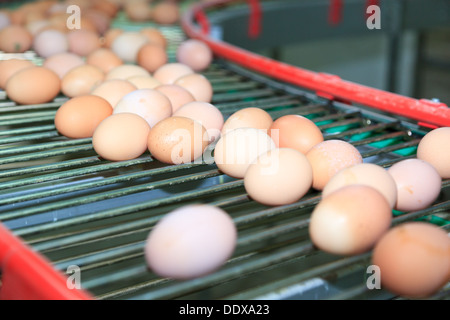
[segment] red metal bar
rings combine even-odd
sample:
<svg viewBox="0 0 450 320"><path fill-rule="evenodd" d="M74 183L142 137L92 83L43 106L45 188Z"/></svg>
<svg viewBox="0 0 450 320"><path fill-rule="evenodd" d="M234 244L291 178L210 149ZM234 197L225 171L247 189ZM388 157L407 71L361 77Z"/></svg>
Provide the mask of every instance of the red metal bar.
<svg viewBox="0 0 450 320"><path fill-rule="evenodd" d="M216 39L212 39L209 35L199 32L193 23L192 14L200 8L205 9L218 4L223 5L231 0L220 0L194 4L191 10L187 10L183 15L181 23L185 32L189 37L199 39L207 43L216 55L245 67L282 81L294 84L317 93L328 98L350 102L354 104L373 108L381 111L415 120L430 127L450 126L450 109L443 103L423 99L419 100L340 79L338 76L310 71L265 57L259 55Z"/></svg>
<svg viewBox="0 0 450 320"><path fill-rule="evenodd" d="M0 299L3 300L91 300L92 298L88 293L80 289L70 289L67 285L67 278L55 270L47 260L27 246L18 238L11 233L7 228L0 224L0 264L1 276Z"/></svg>

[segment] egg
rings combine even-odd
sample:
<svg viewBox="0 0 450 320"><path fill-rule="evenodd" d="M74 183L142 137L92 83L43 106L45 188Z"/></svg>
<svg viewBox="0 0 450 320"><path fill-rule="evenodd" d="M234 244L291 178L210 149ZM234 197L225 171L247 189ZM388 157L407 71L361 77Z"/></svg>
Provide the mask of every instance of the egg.
<svg viewBox="0 0 450 320"><path fill-rule="evenodd" d="M391 208L385 197L375 189L366 185L349 185L341 188L321 199L312 212L309 225L309 234L312 242L319 249L331 254L340 255L355 255L370 251L384 233L388 231L392 221L392 213Z"/></svg>
<svg viewBox="0 0 450 320"><path fill-rule="evenodd" d="M163 34L158 28L152 27L145 27L145 26L139 30L140 33L147 37L147 38L149 42L154 44L158 44L164 48L167 48L168 45L166 37Z"/></svg>
<svg viewBox="0 0 450 320"><path fill-rule="evenodd" d="M201 123L205 128L207 132L211 143L215 141L220 137L221 131L224 121L223 115L219 109L210 103L204 102L193 101L185 104L175 111L173 115L176 116L188 117Z"/></svg>
<svg viewBox="0 0 450 320"><path fill-rule="evenodd" d="M114 161L120 161L129 160L137 158L147 151L147 139L151 129L147 122L141 117L132 113L121 113L119 114L113 114L100 122L93 134L92 141L93 147L99 156L107 160Z"/></svg>
<svg viewBox="0 0 450 320"><path fill-rule="evenodd" d="M76 54L67 52L59 53L46 58L43 62L43 66L55 72L62 79L67 72L74 68L86 64L83 58Z"/></svg>
<svg viewBox="0 0 450 320"><path fill-rule="evenodd" d="M213 94L213 88L210 82L204 75L196 73L192 73L180 77L173 83L184 88L190 92L194 97L196 101L211 102Z"/></svg>
<svg viewBox="0 0 450 320"><path fill-rule="evenodd" d="M143 22L150 21L152 17L152 10L150 5L148 1L138 1L134 0L136 1L126 2L124 4L124 10L126 15L131 21L138 22Z"/></svg>
<svg viewBox="0 0 450 320"><path fill-rule="evenodd" d="M382 287L395 294L409 298L417 299L422 298L427 298L436 293L450 280L450 239L447 232L435 225L423 222L406 222L394 227L385 234L378 242L373 250L372 259L372 264L378 266L380 273L380 278Z"/></svg>
<svg viewBox="0 0 450 320"><path fill-rule="evenodd" d="M114 68L119 66L123 64L123 61L113 52L109 49L105 48L100 48L95 50L86 56L86 63L97 67L101 69L105 74Z"/></svg>
<svg viewBox="0 0 450 320"><path fill-rule="evenodd" d="M189 67L183 64L174 62L165 64L160 67L153 73L153 77L157 80L162 84L172 84L179 78L185 75L193 73L193 70Z"/></svg>
<svg viewBox="0 0 450 320"><path fill-rule="evenodd" d="M126 80L117 79L108 80L104 81L94 88L91 92L91 94L100 96L106 99L111 105L114 108L123 96L137 89L133 84Z"/></svg>
<svg viewBox="0 0 450 320"><path fill-rule="evenodd" d="M100 36L95 32L90 30L81 29L77 30L73 30L67 33L67 38L69 47L68 51L76 54L80 56L84 57L88 55L101 47Z"/></svg>
<svg viewBox="0 0 450 320"><path fill-rule="evenodd" d="M66 34L58 30L50 29L39 32L34 38L33 44L33 48L40 57L47 58L55 54L64 52L68 52L69 48L69 43Z"/></svg>
<svg viewBox="0 0 450 320"><path fill-rule="evenodd" d="M437 170L440 175L442 179L450 179L450 127L440 127L429 132L421 139L418 145L417 152L417 158L425 161L429 163Z"/></svg>
<svg viewBox="0 0 450 320"><path fill-rule="evenodd" d="M111 24L111 17L106 13L100 10L98 10L92 7L89 8L89 9L84 12L84 17L90 21L95 27L97 34L102 35L104 35L106 31L110 28Z"/></svg>
<svg viewBox="0 0 450 320"><path fill-rule="evenodd" d="M111 49L114 41L118 36L124 33L124 30L120 28L109 28L104 34L102 40L103 47L106 48Z"/></svg>
<svg viewBox="0 0 450 320"><path fill-rule="evenodd" d="M88 64L85 64L74 68L68 71L64 76L61 81L61 89L62 93L69 97L74 97L82 95L90 94L94 88L101 84L105 80L105 75L103 71L99 68Z"/></svg>
<svg viewBox="0 0 450 320"><path fill-rule="evenodd" d="M11 58L13 59L4 60L0 61L0 87L1 89L5 89L7 81L9 80L11 76L23 69L35 66L35 64L29 60L23 59Z"/></svg>
<svg viewBox="0 0 450 320"><path fill-rule="evenodd" d="M152 15L153 21L159 24L166 25L172 25L178 22L180 17L180 10L178 4L168 1L159 2L154 5Z"/></svg>
<svg viewBox="0 0 450 320"><path fill-rule="evenodd" d="M312 121L304 116L291 114L290 115L286 115L279 118L274 121L269 130L269 134L274 140L277 146L281 148L293 148L305 154L314 146L325 140L322 133L318 126Z"/></svg>
<svg viewBox="0 0 450 320"><path fill-rule="evenodd" d="M323 141L313 146L306 154L307 157L313 169L313 188L317 190L322 190L331 178L340 170L364 162L360 153L352 144L342 140L331 139Z"/></svg>
<svg viewBox="0 0 450 320"><path fill-rule="evenodd" d="M136 76L150 76L149 72L143 68L137 65L131 64L122 64L111 69L106 75L106 80L117 79L126 80L129 78Z"/></svg>
<svg viewBox="0 0 450 320"><path fill-rule="evenodd" d="M152 129L148 137L148 148L152 156L156 159L164 163L173 164L189 163L200 159L209 143L209 138L205 128L198 122L189 118L172 116L157 123Z"/></svg>
<svg viewBox="0 0 450 320"><path fill-rule="evenodd" d="M166 214L155 226L148 235L145 246L145 257L148 267L159 276L176 279L193 279L209 274L221 267L233 255L237 242L237 229L231 217L223 210L215 206L203 204L193 204L180 207Z"/></svg>
<svg viewBox="0 0 450 320"><path fill-rule="evenodd" d="M394 164L388 169L388 173L393 177L397 187L397 199L395 208L400 211L412 211L424 209L431 205L439 196L441 189L442 180L439 174L434 167L425 161L418 159L404 159Z"/></svg>
<svg viewBox="0 0 450 320"><path fill-rule="evenodd" d="M84 95L69 99L59 107L55 115L55 126L58 132L69 138L87 138L92 137L94 131L101 121L102 121L112 114L112 106L104 99L100 97L92 95Z"/></svg>
<svg viewBox="0 0 450 320"><path fill-rule="evenodd" d="M188 103L196 101L190 92L183 88L177 85L171 84L167 84L165 85L159 85L155 87L155 91L156 90L162 93L168 97L171 102L172 108L172 113L176 112L179 108Z"/></svg>
<svg viewBox="0 0 450 320"><path fill-rule="evenodd" d="M164 47L159 44L151 43L147 43L140 48L137 54L137 64L144 68L148 71L152 73L162 66L168 62L168 56Z"/></svg>
<svg viewBox="0 0 450 320"><path fill-rule="evenodd" d="M172 114L172 109L170 101L165 95L153 89L138 89L127 94L121 98L114 108L114 114L121 113L134 113L145 119L151 128L154 126L160 121L171 116Z"/></svg>
<svg viewBox="0 0 450 320"><path fill-rule="evenodd" d="M373 163L361 163L343 169L336 173L328 182L322 190L322 197L325 197L336 190L345 186L355 184L359 184L371 186L384 195L392 208L395 207L397 200L397 186L395 181L385 168Z"/></svg>
<svg viewBox="0 0 450 320"><path fill-rule="evenodd" d="M136 75L126 79L131 83L136 86L137 89L156 89L159 85L160 87L161 83L153 77L150 75L147 76L143 75ZM172 99L168 97L171 101L172 103Z"/></svg>
<svg viewBox="0 0 450 320"><path fill-rule="evenodd" d="M2 29L10 25L11 23L11 21L7 12L0 12L0 29Z"/></svg>
<svg viewBox="0 0 450 320"><path fill-rule="evenodd" d="M61 81L58 75L45 67L37 66L27 68L23 69L11 76L6 85L5 91L7 96L12 100L19 104L39 104L52 101L60 93L61 85Z"/></svg>
<svg viewBox="0 0 450 320"><path fill-rule="evenodd" d="M176 53L176 57L179 62L187 65L192 68L196 72L203 71L208 68L212 61L213 57L212 51L207 44L202 41L195 39L189 39L182 42L178 47Z"/></svg>
<svg viewBox="0 0 450 320"><path fill-rule="evenodd" d="M137 31L126 31L116 36L111 45L111 49L120 59L126 63L136 63L137 57L138 52L142 46L148 42L148 39L142 34Z"/></svg>
<svg viewBox="0 0 450 320"><path fill-rule="evenodd" d="M249 165L244 177L244 183L245 189L249 196L254 200L265 205L272 206L285 205L293 203L299 200L310 190L312 183L312 169L305 155L297 150L286 148L275 148L258 156L256 160Z"/></svg>
<svg viewBox="0 0 450 320"><path fill-rule="evenodd" d="M276 147L273 141L263 130L252 128L239 128L228 132L220 137L214 149L214 161L218 168L224 173L232 177L240 179L244 178L246 172L251 163L260 155Z"/></svg>
<svg viewBox="0 0 450 320"><path fill-rule="evenodd" d="M32 46L33 41L33 37L31 33L23 26L19 25L10 25L0 30L0 51L3 51L7 53L23 53L29 50Z"/></svg>
<svg viewBox="0 0 450 320"><path fill-rule="evenodd" d="M259 129L263 130L267 133L273 122L271 115L266 111L260 108L254 107L249 107L238 110L228 117L223 126L222 131L224 133L239 128L247 127Z"/></svg>

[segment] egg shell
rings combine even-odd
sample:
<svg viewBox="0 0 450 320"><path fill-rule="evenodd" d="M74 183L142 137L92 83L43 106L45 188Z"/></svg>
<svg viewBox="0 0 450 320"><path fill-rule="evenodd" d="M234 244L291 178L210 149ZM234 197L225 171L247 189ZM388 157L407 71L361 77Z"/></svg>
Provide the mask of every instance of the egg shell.
<svg viewBox="0 0 450 320"><path fill-rule="evenodd" d="M105 48L99 48L90 53L86 58L86 63L97 67L101 69L105 74L114 68L123 64L123 61L113 52L109 49Z"/></svg>
<svg viewBox="0 0 450 320"><path fill-rule="evenodd" d="M153 89L138 89L127 94L121 98L114 108L114 114L121 113L134 113L140 116L146 120L150 127L154 127L158 122L171 116L172 114L172 109L170 101L165 95Z"/></svg>
<svg viewBox="0 0 450 320"><path fill-rule="evenodd" d="M158 3L154 5L152 15L153 21L158 24L165 25L172 25L178 22L180 18L180 10L178 4L170 2L163 1Z"/></svg>
<svg viewBox="0 0 450 320"><path fill-rule="evenodd" d="M109 28L104 34L102 40L103 47L106 48L111 49L114 41L117 37L123 33L124 33L124 30L120 28Z"/></svg>
<svg viewBox="0 0 450 320"><path fill-rule="evenodd" d="M148 137L148 148L152 156L156 159L164 163L173 164L189 163L201 158L209 142L209 138L205 128L198 122L189 118L172 116L157 123L152 129Z"/></svg>
<svg viewBox="0 0 450 320"><path fill-rule="evenodd" d="M66 34L58 30L50 29L39 32L34 38L33 44L33 48L40 57L47 58L55 54L64 52L68 52L69 48L69 43Z"/></svg>
<svg viewBox="0 0 450 320"><path fill-rule="evenodd" d="M397 199L395 208L400 211L412 211L424 209L431 205L438 197L441 190L442 180L439 174L434 167L425 161L418 159L404 159L394 164L388 169L388 173L393 177L397 187Z"/></svg>
<svg viewBox="0 0 450 320"><path fill-rule="evenodd" d="M113 161L121 161L135 159L142 155L147 149L147 139L151 129L147 122L141 117L135 114L129 113L112 114L105 119L98 125L93 134L92 141L93 147L100 157Z"/></svg>
<svg viewBox="0 0 450 320"><path fill-rule="evenodd" d="M161 83L150 75L146 76L138 75L137 76L133 76L129 78L127 78L128 81L137 87L137 89L156 89L159 85L160 87ZM170 99L172 103L172 101L170 98L169 101Z"/></svg>
<svg viewBox="0 0 450 320"><path fill-rule="evenodd" d="M179 78L185 75L190 74L195 72L191 68L183 64L174 62L175 63L167 63L158 68L153 74L153 77L157 80L162 84L172 84Z"/></svg>
<svg viewBox="0 0 450 320"><path fill-rule="evenodd" d="M147 37L147 38L150 44L151 43L158 44L164 48L167 48L168 44L167 40L163 33L157 28L151 27L143 27L138 31L142 34Z"/></svg>
<svg viewBox="0 0 450 320"><path fill-rule="evenodd" d="M173 83L184 88L190 92L194 97L197 101L208 102L212 101L213 92L213 88L210 82L204 75L196 73L192 73L180 77Z"/></svg>
<svg viewBox="0 0 450 320"><path fill-rule="evenodd" d="M84 59L78 55L68 52L62 52L64 53L55 54L45 59L42 65L43 66L55 72L62 79L67 72L74 68L85 64Z"/></svg>
<svg viewBox="0 0 450 320"><path fill-rule="evenodd" d="M120 59L126 63L136 63L137 57L138 52L142 46L148 42L148 39L142 34L136 31L126 31L116 36L111 45L111 49Z"/></svg>
<svg viewBox="0 0 450 320"><path fill-rule="evenodd" d="M137 89L133 84L126 80L116 79L106 80L91 90L91 94L97 95L106 99L112 106L114 108L120 100L127 94Z"/></svg>
<svg viewBox="0 0 450 320"><path fill-rule="evenodd" d="M139 65L148 71L152 73L162 66L168 62L168 57L166 51L166 49L159 44L151 43L147 43L141 47L137 54L137 64Z"/></svg>
<svg viewBox="0 0 450 320"><path fill-rule="evenodd" d="M211 142L216 141L220 137L221 133L221 129L224 123L224 119L222 114L220 110L212 104L205 102L192 101L187 103L183 105L174 112L173 116L181 116L190 118L199 122L204 126L207 132Z"/></svg>
<svg viewBox="0 0 450 320"><path fill-rule="evenodd" d="M45 67L35 66L33 67L25 68L14 74L8 81L6 85L5 91L9 99L14 101L19 104L39 104L52 101L60 93L61 85L61 81L58 75Z"/></svg>
<svg viewBox="0 0 450 320"><path fill-rule="evenodd" d="M305 155L297 150L286 148L275 148L258 156L256 160L251 163L244 176L244 183L245 189L249 196L254 200L265 205L272 206L284 205L293 203L299 200L310 190L312 183L312 169Z"/></svg>
<svg viewBox="0 0 450 320"><path fill-rule="evenodd" d="M152 9L150 5L147 1L130 1L124 3L124 10L126 15L131 21L138 22L143 22L150 21L152 17Z"/></svg>
<svg viewBox="0 0 450 320"><path fill-rule="evenodd" d="M224 265L234 252L237 240L237 229L234 222L228 214L220 208L209 205L187 205L170 212L161 219L150 232L145 245L145 256L148 267L159 276L176 279L191 279L200 277L211 273Z"/></svg>
<svg viewBox="0 0 450 320"><path fill-rule="evenodd" d="M440 175L442 179L450 179L450 127L440 127L429 132L422 138L418 145L417 152L417 158L425 161L429 163L437 170Z"/></svg>
<svg viewBox="0 0 450 320"><path fill-rule="evenodd" d="M227 118L223 126L222 131L224 133L239 128L247 127L265 130L267 133L273 122L271 115L266 111L260 108L254 107L250 107L241 109L235 112Z"/></svg>
<svg viewBox="0 0 450 320"><path fill-rule="evenodd" d="M122 64L111 69L106 75L106 80L119 79L123 80L127 80L129 78L136 76L150 76L149 72L143 68L137 65L131 64Z"/></svg>
<svg viewBox="0 0 450 320"><path fill-rule="evenodd" d="M374 188L366 185L349 185L335 191L324 198L318 203L312 212L309 227L309 234L314 245L321 250L332 254L341 255L354 255L363 253L371 249L381 237L389 228L392 220L392 212L389 204L384 196Z"/></svg>
<svg viewBox="0 0 450 320"><path fill-rule="evenodd" d="M361 154L353 145L345 141L332 139L323 141L313 146L306 154L307 157L313 169L313 188L317 190L322 190L331 178L342 169L358 164L362 163L363 161Z"/></svg>
<svg viewBox="0 0 450 320"><path fill-rule="evenodd" d="M103 71L99 68L88 64L85 64L74 68L67 72L65 76L61 79L61 89L62 93L69 97L73 97L90 94L92 90L104 81L105 75Z"/></svg>
<svg viewBox="0 0 450 320"><path fill-rule="evenodd" d="M384 195L392 208L395 207L397 200L397 186L395 181L385 168L373 163L361 163L343 169L336 173L327 183L322 191L322 197L325 197L336 190L345 186L355 184L361 184L370 186L374 188Z"/></svg>
<svg viewBox="0 0 450 320"><path fill-rule="evenodd" d="M13 59L4 60L0 61L0 88L3 89L6 87L6 83L10 78L12 76L16 73L23 69L35 66L35 64L29 60L12 58Z"/></svg>
<svg viewBox="0 0 450 320"><path fill-rule="evenodd" d="M279 118L274 121L269 130L269 134L274 140L277 146L281 148L293 148L305 154L314 146L319 143L325 141L322 133L318 126L311 120L303 116L291 114L292 115L286 115Z"/></svg>
<svg viewBox="0 0 450 320"><path fill-rule="evenodd" d="M218 168L224 173L232 177L240 179L244 177L247 170L251 163L261 154L275 148L275 145L273 141L263 130L252 128L239 128L228 132L220 137L214 149L214 160Z"/></svg>
<svg viewBox="0 0 450 320"><path fill-rule="evenodd" d="M32 47L33 39L32 35L24 26L20 25L10 25L0 30L0 51L3 51L7 53L23 53L28 50Z"/></svg>
<svg viewBox="0 0 450 320"><path fill-rule="evenodd" d="M172 84L160 84L154 88L154 89L160 92L166 96L171 101L172 109L172 113L176 112L180 108L187 103L194 102L195 100L191 93L182 87Z"/></svg>
<svg viewBox="0 0 450 320"><path fill-rule="evenodd" d="M87 138L92 137L94 131L101 121L111 115L113 110L110 104L104 99L100 97L92 95L84 95L69 99L59 107L55 115L55 126L58 132L69 138Z"/></svg>
<svg viewBox="0 0 450 320"><path fill-rule="evenodd" d="M373 250L372 259L372 263L380 269L381 281L382 287L390 291L395 294L409 298L417 299L426 298L439 291L450 279L450 239L447 232L435 225L423 222L406 222L394 227L385 234L378 242Z"/></svg>
<svg viewBox="0 0 450 320"><path fill-rule="evenodd" d="M106 13L100 10L96 9L91 6L90 8L83 13L83 16L89 20L95 27L97 34L102 35L110 28L111 24L111 17Z"/></svg>
<svg viewBox="0 0 450 320"><path fill-rule="evenodd" d="M213 57L212 51L207 44L202 41L195 39L189 39L182 42L177 49L176 54L177 60L181 63L185 64L191 67L195 72L199 72L204 70L208 68L212 61Z"/></svg>
<svg viewBox="0 0 450 320"><path fill-rule="evenodd" d="M88 55L101 47L100 36L95 32L90 30L80 29L78 30L74 30L67 33L67 37L69 46L68 50L80 56L84 57Z"/></svg>

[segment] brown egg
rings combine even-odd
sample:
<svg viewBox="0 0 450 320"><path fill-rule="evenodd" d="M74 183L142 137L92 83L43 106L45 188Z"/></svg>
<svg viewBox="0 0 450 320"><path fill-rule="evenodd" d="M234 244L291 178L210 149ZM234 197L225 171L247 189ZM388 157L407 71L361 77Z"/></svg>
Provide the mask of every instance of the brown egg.
<svg viewBox="0 0 450 320"><path fill-rule="evenodd" d="M103 35L109 28L111 24L111 19L108 15L108 14L96 9L92 8L90 8L84 12L84 17L85 17L96 27L96 31L99 35Z"/></svg>
<svg viewBox="0 0 450 320"><path fill-rule="evenodd" d="M148 71L152 73L162 66L167 63L168 57L165 49L161 45L152 43L148 43L143 46L139 49L137 56L137 64L144 68Z"/></svg>
<svg viewBox="0 0 450 320"><path fill-rule="evenodd" d="M326 140L313 146L306 154L307 157L313 169L313 188L317 190L322 190L331 178L340 170L363 162L362 156L356 148L348 142L341 140Z"/></svg>
<svg viewBox="0 0 450 320"><path fill-rule="evenodd" d="M177 3L169 2L163 2L165 1L157 3L153 8L152 16L154 21L159 24L166 25L170 25L174 24L178 22L180 17L180 11Z"/></svg>
<svg viewBox="0 0 450 320"><path fill-rule="evenodd" d="M208 102L212 102L213 91L213 87L209 81L204 75L196 73L192 73L179 77L174 83L184 88L190 92L194 97L197 101Z"/></svg>
<svg viewBox="0 0 450 320"><path fill-rule="evenodd" d="M149 42L149 43L158 44L164 48L166 49L168 44L166 38L160 30L156 28L150 27L143 27L139 32L145 36L146 36Z"/></svg>
<svg viewBox="0 0 450 320"><path fill-rule="evenodd" d="M398 225L389 230L377 243L373 251L372 258L372 263L379 268L379 274L382 287L395 294L409 298L418 299L423 299L431 296L436 293L447 284L450 279L450 239L447 231L433 224L424 222L407 222Z"/></svg>
<svg viewBox="0 0 450 320"><path fill-rule="evenodd" d="M207 132L211 142L216 141L220 136L222 127L224 123L224 119L222 114L220 110L216 107L210 103L197 101L193 101L183 105L174 112L173 116L181 116L185 117L190 118L197 121L202 124L205 128Z"/></svg>
<svg viewBox="0 0 450 320"><path fill-rule="evenodd" d="M182 117L169 117L156 124L152 129L148 137L148 148L152 156L156 159L164 163L173 164L189 163L200 158L208 145L209 141L205 128L198 122L188 118Z"/></svg>
<svg viewBox="0 0 450 320"><path fill-rule="evenodd" d="M137 31L127 31L118 35L114 40L111 45L111 50L122 60L126 63L136 63L137 57L138 52L142 46L148 42L147 37Z"/></svg>
<svg viewBox="0 0 450 320"><path fill-rule="evenodd" d="M211 49L202 41L195 39L188 39L180 44L176 52L176 56L178 61L191 67L194 71L199 72L204 70L208 68L211 63L213 58L213 54Z"/></svg>
<svg viewBox="0 0 450 320"><path fill-rule="evenodd" d="M164 85L159 85L155 87L155 91L156 90L164 94L171 101L172 109L173 113L177 111L180 107L190 102L196 101L190 92L183 88L177 85L171 84L166 84Z"/></svg>
<svg viewBox="0 0 450 320"><path fill-rule="evenodd" d="M65 52L53 55L45 59L43 63L43 66L55 72L62 79L67 72L74 68L85 64L83 58L73 53Z"/></svg>
<svg viewBox="0 0 450 320"><path fill-rule="evenodd" d="M107 100L111 105L114 108L122 97L131 92L137 89L133 84L126 80L116 79L108 80L103 82L96 87L92 90L91 94L100 96Z"/></svg>
<svg viewBox="0 0 450 320"><path fill-rule="evenodd" d="M293 148L305 154L315 145L323 141L324 139L322 132L314 122L303 116L291 114L283 116L275 120L271 126L268 134L273 138L277 146L281 148Z"/></svg>
<svg viewBox="0 0 450 320"><path fill-rule="evenodd" d="M149 72L143 68L137 65L126 63L128 64L123 64L113 68L106 74L106 79L108 80L117 79L126 80L132 77L137 76L150 76Z"/></svg>
<svg viewBox="0 0 450 320"><path fill-rule="evenodd" d="M0 50L9 53L22 53L28 50L32 47L33 38L31 34L24 26L14 25L10 25L0 30Z"/></svg>
<svg viewBox="0 0 450 320"><path fill-rule="evenodd" d="M149 21L152 17L152 9L150 5L147 1L133 1L131 2L126 2L124 5L124 10L126 15L131 21L138 22L142 22Z"/></svg>
<svg viewBox="0 0 450 320"><path fill-rule="evenodd" d="M153 77L158 80L162 84L174 84L176 80L185 75L192 74L193 70L189 67L183 64L179 63L168 63L163 65L159 68L153 73Z"/></svg>
<svg viewBox="0 0 450 320"><path fill-rule="evenodd" d="M101 47L100 38L96 32L89 30L83 29L75 30L68 32L67 36L69 47L69 51L78 55L84 57L88 55Z"/></svg>
<svg viewBox="0 0 450 320"><path fill-rule="evenodd" d="M449 146L450 138L450 127L440 127L429 132L423 137L419 143L417 151L417 158L425 161L432 165L438 172L442 179L450 179L450 150Z"/></svg>
<svg viewBox="0 0 450 320"><path fill-rule="evenodd" d="M102 39L103 47L111 49L112 44L117 37L124 32L124 30L119 28L111 28L106 31Z"/></svg>
<svg viewBox="0 0 450 320"><path fill-rule="evenodd" d="M81 96L75 97L62 104L55 114L55 126L58 132L69 138L85 138L92 137L94 131L101 121L111 115L113 110L110 104L104 99L100 97L92 95L85 95Z"/></svg>
<svg viewBox="0 0 450 320"><path fill-rule="evenodd" d="M118 102L114 108L114 114L119 113L134 113L140 116L146 120L151 128L155 126L158 122L171 116L172 114L172 109L170 101L165 95L153 89L138 89L127 94Z"/></svg>
<svg viewBox="0 0 450 320"><path fill-rule="evenodd" d="M113 161L121 161L134 159L140 156L147 151L147 139L151 129L146 121L141 117L135 114L129 113L123 113L119 114L114 114L106 118L98 125L93 134L92 141L93 147L99 156L105 159Z"/></svg>
<svg viewBox="0 0 450 320"><path fill-rule="evenodd" d="M104 72L100 68L87 64L85 64L74 68L67 72L67 74L62 78L61 83L61 89L62 93L69 97L73 97L90 94L94 88L101 84L105 78Z"/></svg>
<svg viewBox="0 0 450 320"><path fill-rule="evenodd" d="M86 58L86 63L97 67L101 69L105 74L114 68L123 64L123 61L113 52L109 49L105 48L99 48L90 53Z"/></svg>
<svg viewBox="0 0 450 320"><path fill-rule="evenodd" d="M312 212L309 227L309 234L314 245L321 250L336 255L356 255L370 250L389 228L392 220L392 213L391 208L385 197L375 189L366 185L350 185L339 189L322 199Z"/></svg>
<svg viewBox="0 0 450 320"><path fill-rule="evenodd" d="M273 122L271 115L266 111L260 108L254 107L250 107L241 109L235 112L229 117L228 117L223 126L222 131L224 133L238 128L242 128L246 127L260 129L268 132Z"/></svg>
<svg viewBox="0 0 450 320"><path fill-rule="evenodd" d="M34 63L29 60L12 58L7 60L0 61L0 87L1 89L5 89L7 81L16 73L23 69L35 66Z"/></svg>
<svg viewBox="0 0 450 320"><path fill-rule="evenodd" d="M130 82L134 85L139 89L156 89L157 87L161 85L162 84L151 76L136 75L138 76L133 76L127 79Z"/></svg>
<svg viewBox="0 0 450 320"><path fill-rule="evenodd" d="M120 9L120 0L119 2L110 0L96 0L91 3L91 8L94 9L98 10L106 14L111 18L113 18L116 16Z"/></svg>
<svg viewBox="0 0 450 320"><path fill-rule="evenodd" d="M52 71L44 67L35 66L35 67L25 68L13 75L6 84L6 93L9 98L19 104L38 104L51 101L59 94L61 86L61 81L58 75Z"/></svg>

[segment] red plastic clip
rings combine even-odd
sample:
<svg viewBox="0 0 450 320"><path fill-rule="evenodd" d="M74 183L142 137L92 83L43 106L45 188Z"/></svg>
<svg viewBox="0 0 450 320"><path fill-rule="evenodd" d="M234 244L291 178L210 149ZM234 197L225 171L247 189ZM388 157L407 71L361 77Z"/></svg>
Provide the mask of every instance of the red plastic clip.
<svg viewBox="0 0 450 320"><path fill-rule="evenodd" d="M203 34L207 35L210 31L210 26L209 21L206 15L203 10L202 10L199 6L195 12L195 18L199 24L201 28Z"/></svg>
<svg viewBox="0 0 450 320"><path fill-rule="evenodd" d="M261 25L262 13L261 6L259 0L249 0L248 3L250 8L249 25L248 34L250 38L256 38L260 35L261 31Z"/></svg>
<svg viewBox="0 0 450 320"><path fill-rule="evenodd" d="M342 14L343 0L330 0L329 20L329 23L332 25L337 25L340 23L342 16Z"/></svg>

